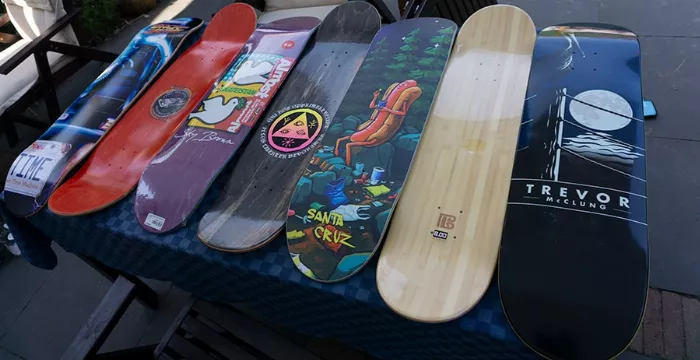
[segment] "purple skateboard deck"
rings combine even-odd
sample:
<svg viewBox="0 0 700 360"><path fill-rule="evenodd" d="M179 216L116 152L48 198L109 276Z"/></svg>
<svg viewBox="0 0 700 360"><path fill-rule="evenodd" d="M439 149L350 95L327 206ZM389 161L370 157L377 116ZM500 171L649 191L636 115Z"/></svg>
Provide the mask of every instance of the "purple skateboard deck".
<svg viewBox="0 0 700 360"><path fill-rule="evenodd" d="M212 182L241 145L292 68L320 20L312 17L297 17L277 21L259 26L243 48L242 52L211 90L146 168L138 185L135 203L135 212L140 223L148 232L163 233L183 225L196 208Z"/></svg>

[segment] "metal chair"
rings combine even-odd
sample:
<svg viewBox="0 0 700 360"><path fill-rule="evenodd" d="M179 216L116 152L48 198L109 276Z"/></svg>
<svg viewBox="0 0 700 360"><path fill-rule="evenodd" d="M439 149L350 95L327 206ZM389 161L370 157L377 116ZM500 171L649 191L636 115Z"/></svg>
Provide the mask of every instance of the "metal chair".
<svg viewBox="0 0 700 360"><path fill-rule="evenodd" d="M40 129L46 129L60 114L60 110L55 86L76 72L91 60L109 63L116 58L115 54L77 45L78 40L70 25L80 15L80 9L74 6L70 0L3 0L7 8L7 13L0 18L0 22L10 20L19 34L19 37L0 34L3 41L14 43L0 52L0 82L8 85L0 88L0 133L5 132L11 147L19 141L14 123L20 123ZM49 121L40 121L23 115L24 111L37 100L43 97L46 105Z"/></svg>

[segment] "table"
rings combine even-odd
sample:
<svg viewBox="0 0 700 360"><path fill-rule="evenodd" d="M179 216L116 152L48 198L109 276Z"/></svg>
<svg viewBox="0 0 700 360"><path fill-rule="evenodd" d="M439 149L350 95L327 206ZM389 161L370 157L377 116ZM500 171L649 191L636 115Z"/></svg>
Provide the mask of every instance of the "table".
<svg viewBox="0 0 700 360"><path fill-rule="evenodd" d="M53 240L68 252L92 258L110 267L135 275L166 281L207 300L226 303L244 303L261 318L315 337L331 337L383 359L532 359L537 357L521 343L509 326L503 312L498 295L497 282L493 281L485 296L477 306L460 319L440 324L425 324L407 320L392 312L379 296L375 280L377 256L358 274L346 281L334 284L324 284L308 279L295 268L288 253L284 234L259 250L243 254L224 253L207 247L197 239L196 230L200 219L211 206L224 186L230 165L214 183L197 211L185 227L165 235L152 234L141 228L133 212L134 194L113 206L94 214L77 217L60 217L45 209L27 219L12 218L2 202L2 213L27 261L40 268L53 269L58 260L50 246Z"/></svg>

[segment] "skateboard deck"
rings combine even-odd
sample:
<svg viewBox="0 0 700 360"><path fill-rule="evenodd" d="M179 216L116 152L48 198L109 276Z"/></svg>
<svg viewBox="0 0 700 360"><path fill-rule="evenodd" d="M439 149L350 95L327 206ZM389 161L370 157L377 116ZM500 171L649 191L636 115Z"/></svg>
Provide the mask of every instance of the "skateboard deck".
<svg viewBox="0 0 700 360"><path fill-rule="evenodd" d="M138 220L146 230L157 233L166 232L184 224L201 200L212 182L241 145L292 68L320 20L312 17L295 17L276 21L259 26L244 46L244 50L189 115L185 121L152 160L144 171L137 187L135 209Z"/></svg>
<svg viewBox="0 0 700 360"><path fill-rule="evenodd" d="M519 8L506 5L495 5L479 10L468 19L462 27L439 89L409 175L393 215L377 267L377 283L380 294L392 310L409 319L425 322L444 322L461 316L479 301L490 284L497 259L508 193L536 34L535 26L529 16Z"/></svg>
<svg viewBox="0 0 700 360"><path fill-rule="evenodd" d="M251 5L236 3L225 7L216 14L197 43L185 51L149 88L94 150L76 174L71 177L58 188L49 199L48 208L56 214L67 216L88 214L102 209L120 200L131 192L138 182L145 167L208 90L238 54L256 27L256 14Z"/></svg>
<svg viewBox="0 0 700 360"><path fill-rule="evenodd" d="M274 239L284 226L291 195L316 146L320 142L354 77L373 37L380 27L380 18L376 9L366 2L349 2L335 8L323 21L317 30L313 41L267 109L264 120L236 161L235 168L218 203L201 219L197 236L206 244L219 250L239 252L253 250Z"/></svg>
<svg viewBox="0 0 700 360"><path fill-rule="evenodd" d="M350 277L364 266L378 247L409 168L453 43L456 26L451 20L432 18L420 18L407 20L384 26L376 35L364 60L337 112L335 118L300 179L292 196L286 224L286 230L289 252L297 268L307 276L320 282L336 282Z"/></svg>
<svg viewBox="0 0 700 360"><path fill-rule="evenodd" d="M9 210L17 216L29 216L40 210L56 187L71 170L88 154L104 135L120 118L148 85L170 61L188 36L196 32L203 25L200 19L183 18L168 21L148 26L139 32L120 55L67 109L43 135L20 154L11 167L5 182L5 201Z"/></svg>
<svg viewBox="0 0 700 360"><path fill-rule="evenodd" d="M640 325L645 306L648 283L648 258L646 212L646 160L640 68L640 49L637 37L629 30L615 26L592 24L568 24L544 29L537 40L520 137L511 183L499 259L499 287L505 314L516 334L534 351L549 359L607 359L615 357L629 345Z"/></svg>

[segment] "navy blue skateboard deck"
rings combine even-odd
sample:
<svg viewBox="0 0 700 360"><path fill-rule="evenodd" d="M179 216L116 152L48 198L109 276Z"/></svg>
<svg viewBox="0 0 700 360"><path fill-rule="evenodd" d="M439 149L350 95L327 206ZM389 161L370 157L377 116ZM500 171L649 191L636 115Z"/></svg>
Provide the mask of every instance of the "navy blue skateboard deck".
<svg viewBox="0 0 700 360"><path fill-rule="evenodd" d="M538 354L551 359L610 359L623 351L633 339L642 320L648 284L648 257L646 211L646 160L640 68L640 46L635 34L621 27L594 24L569 24L543 29L537 40L507 207L499 261L499 284L502 302L506 316L517 335Z"/></svg>

